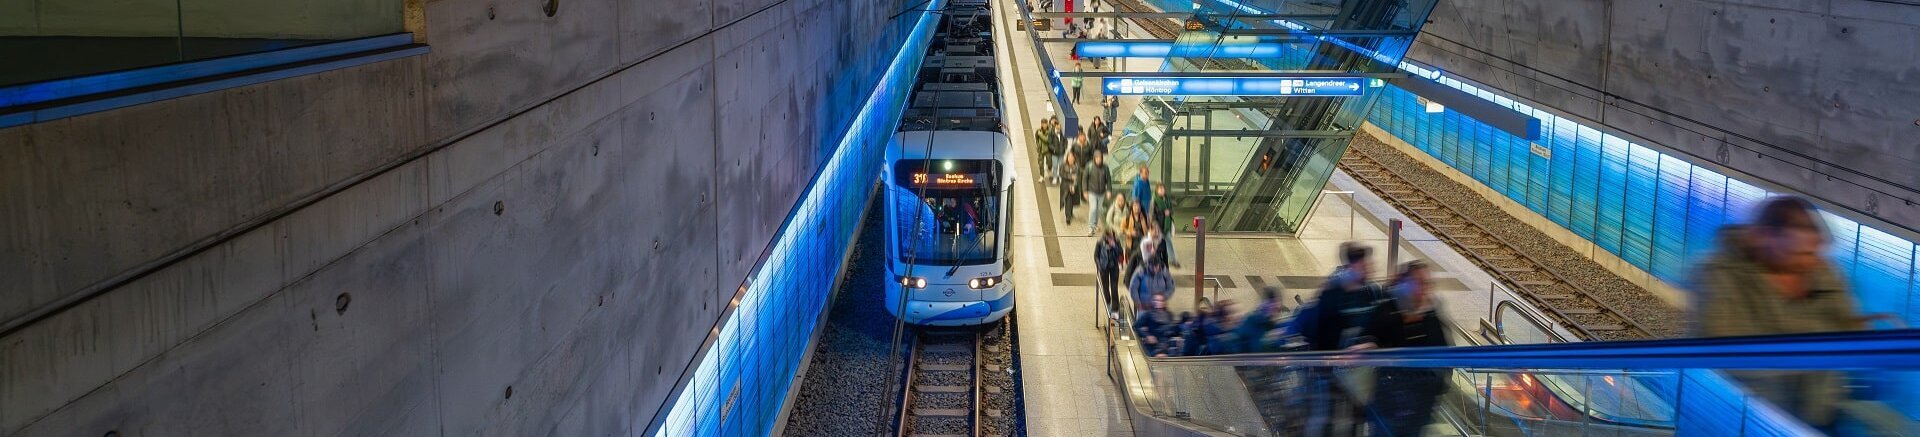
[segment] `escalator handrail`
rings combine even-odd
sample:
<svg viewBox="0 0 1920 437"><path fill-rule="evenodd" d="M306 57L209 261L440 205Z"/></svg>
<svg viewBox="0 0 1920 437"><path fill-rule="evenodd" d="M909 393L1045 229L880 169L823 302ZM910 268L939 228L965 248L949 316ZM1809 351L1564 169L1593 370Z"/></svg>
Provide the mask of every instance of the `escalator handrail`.
<svg viewBox="0 0 1920 437"><path fill-rule="evenodd" d="M1149 363L1158 366L1282 366L1479 368L1536 369L1679 369L1683 368L1771 370L1920 369L1920 329L1709 338L1482 346L1387 349L1360 351L1258 353L1189 357L1149 358Z"/></svg>

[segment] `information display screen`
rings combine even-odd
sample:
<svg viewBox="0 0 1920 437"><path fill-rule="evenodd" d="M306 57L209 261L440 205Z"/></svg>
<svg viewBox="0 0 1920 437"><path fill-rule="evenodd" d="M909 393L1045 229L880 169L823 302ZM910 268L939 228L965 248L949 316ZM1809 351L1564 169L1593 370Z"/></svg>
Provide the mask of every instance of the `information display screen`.
<svg viewBox="0 0 1920 437"><path fill-rule="evenodd" d="M1295 78L1255 77L1230 78L1200 77L1173 77L1159 78L1107 77L1102 79L1105 93L1111 95L1205 96L1360 96L1365 86L1365 78L1330 77L1318 78L1311 77Z"/></svg>

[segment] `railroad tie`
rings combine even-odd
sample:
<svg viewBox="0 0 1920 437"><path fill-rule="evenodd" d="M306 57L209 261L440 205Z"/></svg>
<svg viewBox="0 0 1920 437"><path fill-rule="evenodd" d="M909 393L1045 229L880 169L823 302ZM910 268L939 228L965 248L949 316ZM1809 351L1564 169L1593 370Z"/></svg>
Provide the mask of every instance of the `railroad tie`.
<svg viewBox="0 0 1920 437"><path fill-rule="evenodd" d="M969 387L954 385L917 385L917 391L925 393L964 393L969 391Z"/></svg>
<svg viewBox="0 0 1920 437"><path fill-rule="evenodd" d="M928 352L953 353L964 353L969 352L973 349L969 345L957 344L936 344L923 347L923 351Z"/></svg>
<svg viewBox="0 0 1920 437"><path fill-rule="evenodd" d="M1469 250L1474 250L1495 249L1500 247L1496 245L1476 244L1463 244L1462 247Z"/></svg>
<svg viewBox="0 0 1920 437"><path fill-rule="evenodd" d="M924 371L965 371L969 370L969 367L965 365L951 364L923 364L919 367Z"/></svg>
<svg viewBox="0 0 1920 437"><path fill-rule="evenodd" d="M1532 272L1537 269L1530 267L1497 267L1497 271L1508 273L1519 273Z"/></svg>
<svg viewBox="0 0 1920 437"><path fill-rule="evenodd" d="M1556 281L1517 281L1518 285L1528 287L1551 286L1557 283Z"/></svg>
<svg viewBox="0 0 1920 437"><path fill-rule="evenodd" d="M1546 300L1568 300L1576 298L1573 295L1560 293L1541 293L1537 294L1534 294L1535 297Z"/></svg>
<svg viewBox="0 0 1920 437"><path fill-rule="evenodd" d="M968 417L971 415L969 410L965 409L946 409L924 408L917 408L913 410L913 415L918 416L941 417Z"/></svg>
<svg viewBox="0 0 1920 437"><path fill-rule="evenodd" d="M1582 328L1588 331L1622 331L1626 330L1626 326L1619 324L1595 324L1591 325L1581 325Z"/></svg>

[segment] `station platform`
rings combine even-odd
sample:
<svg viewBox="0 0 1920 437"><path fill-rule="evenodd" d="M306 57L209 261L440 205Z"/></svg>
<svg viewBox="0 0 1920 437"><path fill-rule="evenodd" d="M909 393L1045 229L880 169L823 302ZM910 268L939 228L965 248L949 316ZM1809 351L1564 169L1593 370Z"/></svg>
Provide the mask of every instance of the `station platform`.
<svg viewBox="0 0 1920 437"><path fill-rule="evenodd" d="M1067 224L1057 202L1058 187L1046 183L1030 143L1039 120L1054 114L1046 78L1028 35L1003 23L1019 22L1012 0L998 0L994 9L998 31L1015 36L995 39L1002 43L1001 71L1015 72L1002 76L1007 123L1017 161L1014 250L1015 273L1020 289L1016 300L1028 429L1034 435L1132 435L1124 398L1110 377L1104 330L1100 328L1104 311L1097 307L1093 253L1097 238L1090 236L1085 220ZM1292 235L1231 233L1207 235L1205 260L1195 253L1196 237L1190 233L1177 233L1173 244L1180 266L1173 268L1177 289L1168 305L1175 314L1193 309L1193 269L1204 262L1208 299L1235 299L1243 311L1258 301L1259 290L1269 285L1283 290L1282 300L1291 306L1295 295L1308 300L1335 265L1335 250L1344 242L1357 241L1374 247L1378 280L1386 279L1387 222L1395 218L1403 221L1400 261L1422 259L1432 265L1442 310L1461 327L1487 317L1496 302L1520 300L1496 284L1491 276L1345 174L1336 172L1302 232ZM1103 112L1096 102L1102 97L1096 80L1090 80L1075 108L1085 123ZM1060 50L1054 50L1053 64L1067 70L1077 65ZM1128 71L1151 70L1151 59L1129 59ZM1128 114L1139 99L1123 96L1119 113ZM1079 68L1094 70L1091 63L1080 63Z"/></svg>

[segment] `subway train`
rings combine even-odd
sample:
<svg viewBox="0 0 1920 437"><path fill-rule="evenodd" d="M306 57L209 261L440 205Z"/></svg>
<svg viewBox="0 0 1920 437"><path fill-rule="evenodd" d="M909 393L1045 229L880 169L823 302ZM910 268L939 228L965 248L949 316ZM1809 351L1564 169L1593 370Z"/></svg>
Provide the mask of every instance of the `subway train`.
<svg viewBox="0 0 1920 437"><path fill-rule="evenodd" d="M909 324L929 326L970 326L996 322L1011 312L1014 298L1009 245L1014 173L1001 111L989 12L983 0L950 2L929 45L899 127L886 150L883 179L885 201L888 271L893 280L886 297L889 312Z"/></svg>

